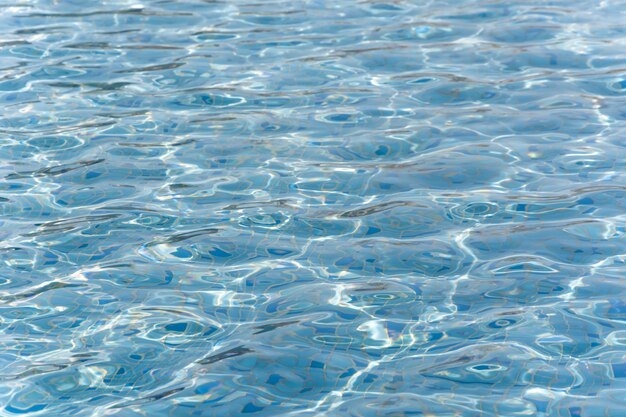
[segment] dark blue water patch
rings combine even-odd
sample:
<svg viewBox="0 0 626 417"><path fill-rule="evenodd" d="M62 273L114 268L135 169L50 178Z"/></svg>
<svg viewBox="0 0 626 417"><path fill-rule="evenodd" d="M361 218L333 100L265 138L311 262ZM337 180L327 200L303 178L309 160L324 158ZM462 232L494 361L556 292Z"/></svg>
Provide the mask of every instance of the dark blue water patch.
<svg viewBox="0 0 626 417"><path fill-rule="evenodd" d="M503 63L507 71L513 72L531 68L550 69L558 70L556 69L582 70L588 67L589 56L582 54L569 51L562 51L538 48L537 50L530 52L525 51L508 57L503 59Z"/></svg>
<svg viewBox="0 0 626 417"><path fill-rule="evenodd" d="M349 271L359 274L401 274L411 271L429 276L454 274L462 270L466 265L462 256L457 250L442 242L415 241L405 244L379 239L381 240L364 240L349 248L339 251L328 244L315 245L315 252L308 256L328 256L332 254L334 261L331 270L340 271Z"/></svg>
<svg viewBox="0 0 626 417"><path fill-rule="evenodd" d="M495 233L488 238L483 239L488 228L477 231L469 238L467 243L477 251L480 255L491 259L495 258L497 253L503 252L498 245L505 245L507 253L529 253L528 251L524 252L523 243L526 238L542 239L543 245L530 252L540 256L548 256L552 259L575 265L598 261L617 254L623 238L619 236L612 238L604 234L604 224L593 222L583 222L578 224L574 223L564 223L564 230L557 227L558 223L541 229L533 227L510 228L508 227L500 228L496 226L491 230ZM562 237L566 240L560 241L558 238Z"/></svg>
<svg viewBox="0 0 626 417"><path fill-rule="evenodd" d="M370 51L363 49L362 52L358 50L346 53L347 56L355 55L353 59L357 61L358 65L369 71L393 73L397 71L403 72L412 71L417 71L423 69L422 61L413 59L409 60L404 55L391 52L393 47L389 46L378 50L374 49Z"/></svg>
<svg viewBox="0 0 626 417"><path fill-rule="evenodd" d="M480 8L478 10L464 13L449 15L444 15L440 17L442 19L455 21L456 20L467 21L471 22L490 21L508 17L511 13L511 9L504 5L493 4L488 7Z"/></svg>
<svg viewBox="0 0 626 417"><path fill-rule="evenodd" d="M510 167L500 160L490 156L466 155L459 153L451 153L447 155L437 155L432 158L421 163L412 164L403 169L399 169L393 166L383 170L368 184L371 193L382 193L387 194L397 192L404 192L419 188L426 187L438 189L446 189L452 187L459 189L468 189L477 188L502 178Z"/></svg>
<svg viewBox="0 0 626 417"><path fill-rule="evenodd" d="M521 43L525 44L534 43L543 43L552 39L559 33L560 26L534 25L518 25L502 30L502 27L500 30L494 29L485 33L481 34L485 39L502 43Z"/></svg>
<svg viewBox="0 0 626 417"><path fill-rule="evenodd" d="M430 104L441 105L452 105L473 103L482 103L497 99L498 94L496 90L487 86L481 87L472 87L460 84L449 84L424 91L416 96L419 101Z"/></svg>

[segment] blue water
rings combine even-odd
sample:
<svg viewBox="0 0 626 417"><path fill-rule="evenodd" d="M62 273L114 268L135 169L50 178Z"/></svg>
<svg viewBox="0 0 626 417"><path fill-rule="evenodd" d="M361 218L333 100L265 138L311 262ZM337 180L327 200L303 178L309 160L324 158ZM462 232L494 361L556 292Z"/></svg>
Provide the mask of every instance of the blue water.
<svg viewBox="0 0 626 417"><path fill-rule="evenodd" d="M626 2L619 0L404 1L400 0L273 1L233 0L2 0L0 14L0 416L147 417L173 416L332 417L464 417L485 416L624 417L626 410Z"/></svg>

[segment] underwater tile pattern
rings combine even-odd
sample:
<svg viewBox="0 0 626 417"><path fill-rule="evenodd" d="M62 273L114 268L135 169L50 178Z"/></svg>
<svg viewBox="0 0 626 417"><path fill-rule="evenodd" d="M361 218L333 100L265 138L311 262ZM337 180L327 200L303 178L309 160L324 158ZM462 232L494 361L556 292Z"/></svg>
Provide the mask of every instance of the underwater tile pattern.
<svg viewBox="0 0 626 417"><path fill-rule="evenodd" d="M432 0L263 0L2 0L0 12L0 416L67 416L436 417L625 417L626 410L626 2L621 0Z"/></svg>

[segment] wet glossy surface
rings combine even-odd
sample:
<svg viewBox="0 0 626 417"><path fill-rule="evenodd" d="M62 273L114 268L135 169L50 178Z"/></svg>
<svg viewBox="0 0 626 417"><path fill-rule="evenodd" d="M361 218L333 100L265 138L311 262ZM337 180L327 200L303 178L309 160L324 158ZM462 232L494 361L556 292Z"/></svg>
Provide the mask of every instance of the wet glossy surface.
<svg viewBox="0 0 626 417"><path fill-rule="evenodd" d="M0 3L0 415L5 416L410 416L495 416L626 417L626 25L624 1L286 1L24 1Z"/></svg>

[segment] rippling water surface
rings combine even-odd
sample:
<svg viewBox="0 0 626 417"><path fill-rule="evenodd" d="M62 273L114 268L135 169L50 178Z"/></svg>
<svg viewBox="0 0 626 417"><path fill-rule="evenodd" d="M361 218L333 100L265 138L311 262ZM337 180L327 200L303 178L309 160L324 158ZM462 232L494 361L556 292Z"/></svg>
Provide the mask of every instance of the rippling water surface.
<svg viewBox="0 0 626 417"><path fill-rule="evenodd" d="M624 417L626 413L626 2L617 0L410 1L255 1L165 0L159 1L7 0L0 9L0 416L360 416L489 416Z"/></svg>

